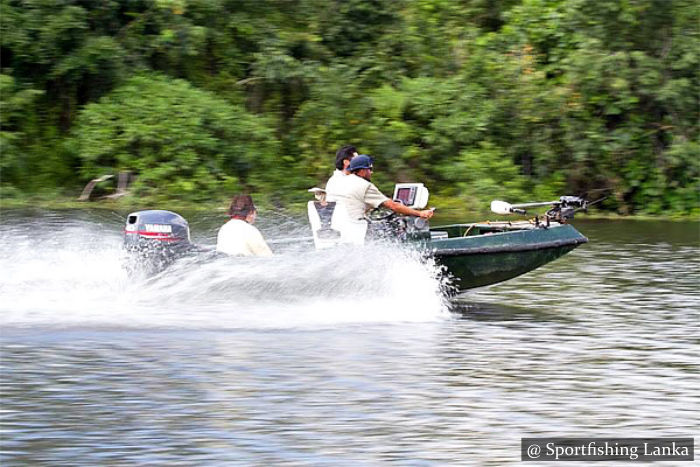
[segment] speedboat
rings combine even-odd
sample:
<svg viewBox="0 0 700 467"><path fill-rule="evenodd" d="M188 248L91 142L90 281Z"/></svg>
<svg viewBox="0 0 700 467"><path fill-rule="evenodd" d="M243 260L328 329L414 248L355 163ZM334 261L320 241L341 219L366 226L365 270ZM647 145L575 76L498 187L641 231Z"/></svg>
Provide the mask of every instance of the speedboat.
<svg viewBox="0 0 700 467"><path fill-rule="evenodd" d="M452 286L458 291L495 284L519 276L544 265L564 255L589 240L569 224L577 210L586 210L588 204L582 197L562 196L558 200L540 203L512 204L502 201L492 201L491 210L498 215L527 214L527 209L542 206L549 206L547 212L528 221L506 221L452 224L432 227L423 219L397 215L390 211L370 213L362 224L367 230L357 233L358 227L347 229L347 225L359 225L347 220L337 220L345 215L338 216L333 210L341 207L325 201L323 190L314 188L309 191L314 193L317 200L308 204L309 216L315 243L317 249L331 248L343 243L361 243L367 238L389 239L420 249L425 256L433 258L446 269L451 278ZM429 193L422 183L405 183L395 185L393 200L418 210L426 208ZM351 235L345 235L344 231L350 231Z"/></svg>
<svg viewBox="0 0 700 467"><path fill-rule="evenodd" d="M491 222L467 224L456 224L441 226L430 229L431 237L426 246L428 251L438 262L444 266L453 278L453 285L461 291L502 282L526 273L544 265L564 255L589 240L571 225L557 222L533 223L525 221L522 222Z"/></svg>
<svg viewBox="0 0 700 467"><path fill-rule="evenodd" d="M579 197L563 196L556 201L512 205L502 201L494 201L491 206L493 212L501 215L526 214L529 208L547 205L551 206L545 214L526 221L505 221L452 224L430 227L428 221L420 218L401 216L391 211L371 213L363 223L347 221L342 204L325 201L322 189L312 189L317 199L308 203L308 212L313 241L316 250L340 247L350 244L362 245L366 241L388 241L419 250L425 258L434 258L450 276L453 288L458 292L502 282L536 269L564 255L589 240L568 223L577 210L586 209L586 201ZM124 233L124 246L132 260L130 264L151 273L163 270L179 257L205 252L212 253L212 249L193 244L190 240L189 225L183 217L171 211L148 210L134 212L128 215ZM428 191L422 184L396 184L393 199L415 209L422 209L427 205Z"/></svg>

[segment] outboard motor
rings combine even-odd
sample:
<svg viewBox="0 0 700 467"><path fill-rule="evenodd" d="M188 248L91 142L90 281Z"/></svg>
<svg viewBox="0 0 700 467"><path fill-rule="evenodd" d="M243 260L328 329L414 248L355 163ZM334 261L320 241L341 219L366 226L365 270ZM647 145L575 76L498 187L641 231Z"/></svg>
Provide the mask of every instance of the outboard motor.
<svg viewBox="0 0 700 467"><path fill-rule="evenodd" d="M128 272L142 271L149 275L160 272L178 258L182 256L192 249L188 222L181 216L171 211L159 210L146 210L132 213L128 215L124 232L124 248L128 254Z"/></svg>

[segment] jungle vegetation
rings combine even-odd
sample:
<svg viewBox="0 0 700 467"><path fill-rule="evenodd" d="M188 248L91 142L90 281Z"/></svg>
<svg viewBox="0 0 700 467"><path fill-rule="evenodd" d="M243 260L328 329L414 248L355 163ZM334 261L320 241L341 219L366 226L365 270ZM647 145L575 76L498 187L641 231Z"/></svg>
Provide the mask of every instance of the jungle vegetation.
<svg viewBox="0 0 700 467"><path fill-rule="evenodd" d="M601 208L623 214L700 214L699 80L700 76L700 1L685 0L0 0L0 185L4 199L45 191L75 197L89 179L126 170L135 175L130 196L198 202L225 198L238 191L253 192L283 208L308 198L307 188L324 184L332 171L336 148L349 143L375 158L375 182L387 192L395 181L423 181L431 190L434 205L450 208L483 205L495 198L517 201L547 200L562 194L609 193Z"/></svg>

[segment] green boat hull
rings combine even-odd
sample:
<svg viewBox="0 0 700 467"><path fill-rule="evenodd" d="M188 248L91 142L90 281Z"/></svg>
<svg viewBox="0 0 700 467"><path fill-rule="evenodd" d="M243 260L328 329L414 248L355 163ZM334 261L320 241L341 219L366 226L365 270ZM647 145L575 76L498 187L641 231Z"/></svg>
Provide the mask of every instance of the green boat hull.
<svg viewBox="0 0 700 467"><path fill-rule="evenodd" d="M460 291L489 285L508 280L533 270L564 255L588 240L572 226L567 224L518 230L514 229L497 232L489 232L490 225L464 224L431 229L434 234L450 233L448 238L432 238L427 245L432 255L444 266L453 278L453 285Z"/></svg>

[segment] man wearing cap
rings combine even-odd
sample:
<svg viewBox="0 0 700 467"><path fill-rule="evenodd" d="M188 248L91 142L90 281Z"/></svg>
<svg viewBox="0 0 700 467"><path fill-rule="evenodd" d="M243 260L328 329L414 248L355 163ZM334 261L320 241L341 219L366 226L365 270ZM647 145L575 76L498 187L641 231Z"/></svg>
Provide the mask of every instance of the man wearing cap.
<svg viewBox="0 0 700 467"><path fill-rule="evenodd" d="M340 201L344 204L351 221L364 222L364 214L370 209L382 206L400 214L428 219L433 216L433 210L416 210L394 201L382 194L374 184L370 182L373 169L373 159L367 155L358 155L351 160L347 170L351 174L338 180L337 184L333 184L327 191L329 201Z"/></svg>

